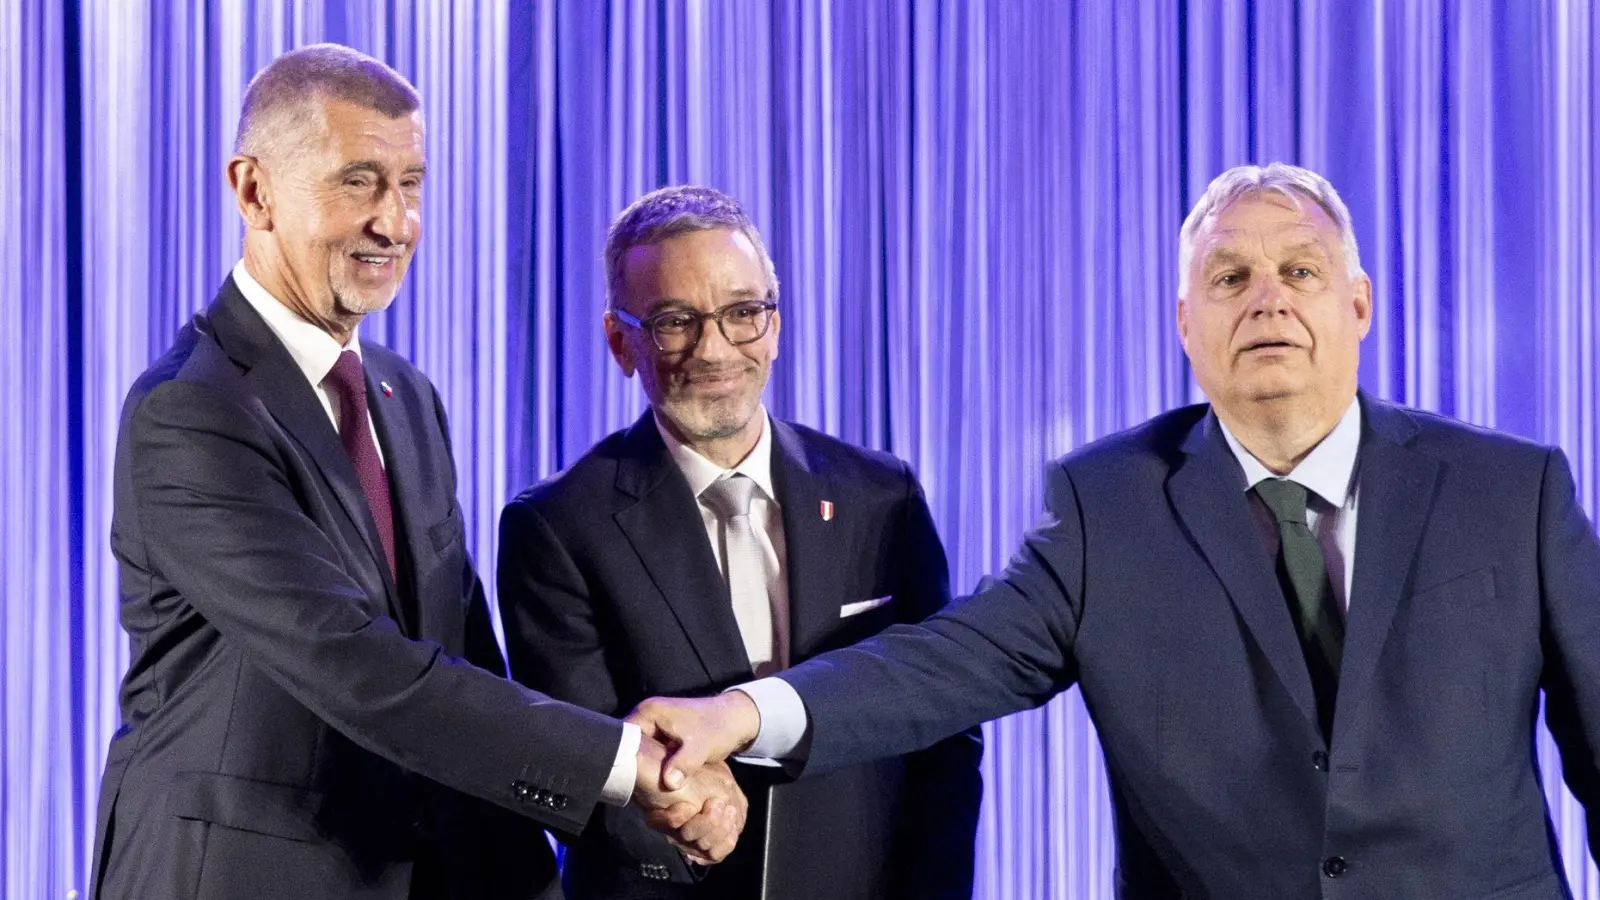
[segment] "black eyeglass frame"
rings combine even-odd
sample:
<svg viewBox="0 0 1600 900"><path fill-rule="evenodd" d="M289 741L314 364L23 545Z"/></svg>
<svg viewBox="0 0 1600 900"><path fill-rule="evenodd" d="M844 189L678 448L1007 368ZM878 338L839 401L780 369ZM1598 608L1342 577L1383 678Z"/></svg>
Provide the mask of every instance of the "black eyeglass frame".
<svg viewBox="0 0 1600 900"><path fill-rule="evenodd" d="M778 302L769 295L766 299L757 301L742 301L725 306L713 312L703 313L680 309L669 310L641 319L619 308L610 309L611 314L626 325L639 329L648 334L659 351L663 353L679 353L692 352L705 335L704 325L707 320L714 320L724 339L732 346L742 346L760 341L770 331L773 313L778 310ZM727 333L724 318L731 311L757 306L767 314L761 332L746 340L734 340ZM655 327L659 321L670 316L687 316L693 319L695 332L692 340L685 347L674 349L664 347Z"/></svg>

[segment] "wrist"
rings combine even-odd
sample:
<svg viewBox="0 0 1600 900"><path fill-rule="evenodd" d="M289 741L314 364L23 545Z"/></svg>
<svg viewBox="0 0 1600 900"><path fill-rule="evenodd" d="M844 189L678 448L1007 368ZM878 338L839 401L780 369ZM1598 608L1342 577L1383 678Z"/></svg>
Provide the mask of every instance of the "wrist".
<svg viewBox="0 0 1600 900"><path fill-rule="evenodd" d="M760 734L761 722L760 708L750 694L739 688L735 688L723 693L724 702L727 706L727 714L736 738L735 753L746 751L754 744Z"/></svg>

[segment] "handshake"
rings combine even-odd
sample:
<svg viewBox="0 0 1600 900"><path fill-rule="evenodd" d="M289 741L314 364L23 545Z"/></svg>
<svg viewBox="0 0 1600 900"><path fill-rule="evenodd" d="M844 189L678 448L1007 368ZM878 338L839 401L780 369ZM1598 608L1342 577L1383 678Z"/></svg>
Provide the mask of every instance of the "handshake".
<svg viewBox="0 0 1600 900"><path fill-rule="evenodd" d="M691 699L652 698L640 704L625 718L642 730L633 803L644 810L647 823L668 838L690 862L708 866L722 861L734 850L748 814L748 802L736 783L726 761L728 757L752 744L760 729L760 717L754 702L745 693L735 690L709 698Z"/></svg>

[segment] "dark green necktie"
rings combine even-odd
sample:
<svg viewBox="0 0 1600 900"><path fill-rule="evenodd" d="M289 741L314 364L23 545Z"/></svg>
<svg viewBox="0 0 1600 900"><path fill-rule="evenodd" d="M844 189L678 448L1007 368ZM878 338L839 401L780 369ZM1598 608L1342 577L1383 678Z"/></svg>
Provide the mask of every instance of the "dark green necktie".
<svg viewBox="0 0 1600 900"><path fill-rule="evenodd" d="M1307 488L1286 479L1266 479L1253 488L1275 516L1280 533L1280 550L1277 562L1278 577L1291 608L1317 700L1319 721L1325 737L1331 739L1333 714L1344 634L1343 620L1339 612L1321 548L1307 523Z"/></svg>

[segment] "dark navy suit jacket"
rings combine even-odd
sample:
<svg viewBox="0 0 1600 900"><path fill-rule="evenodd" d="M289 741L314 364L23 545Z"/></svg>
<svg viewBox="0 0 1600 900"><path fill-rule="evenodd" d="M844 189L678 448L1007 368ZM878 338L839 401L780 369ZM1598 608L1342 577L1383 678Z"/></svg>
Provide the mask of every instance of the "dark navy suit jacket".
<svg viewBox="0 0 1600 900"><path fill-rule="evenodd" d="M1587 808L1591 852L1600 842L1600 540L1578 504L1567 462L1559 451L1361 396L1364 424L1358 462L1360 496L1352 590L1331 744L1319 730L1309 678L1271 556L1247 506L1241 472L1207 406L1183 408L1072 453L1049 468L1048 516L1002 573L921 625L903 626L781 674L803 697L813 728L808 770L822 771L927 745L959 728L1042 703L1078 684L1101 739L1111 786L1118 846L1117 888L1122 898L1552 900L1568 895L1540 783L1534 738L1541 693L1564 760L1566 782Z"/></svg>
<svg viewBox="0 0 1600 900"><path fill-rule="evenodd" d="M499 597L513 676L534 688L602 712L621 715L651 695L702 695L750 680L751 668L695 498L647 412L634 426L605 439L568 470L523 493L506 508L501 526ZM981 797L980 735L973 729L909 757L849 767L808 783L775 785L774 771L735 766L753 810L734 857L710 870L698 884L675 849L646 827L635 809L601 809L584 837L569 844L565 875L569 897L789 898L970 897L973 872L973 842ZM920 620L948 601L948 565L919 484L905 463L890 456L857 448L810 429L773 420L772 470L784 527L793 661L851 643L894 623ZM893 600L859 615L841 618L842 605L883 597ZM832 502L832 519L823 519L821 502Z"/></svg>
<svg viewBox="0 0 1600 900"><path fill-rule="evenodd" d="M620 739L621 723L538 695L506 679L481 588L468 559L444 414L431 383L402 359L375 344L363 344L369 403L386 462L396 514L399 578L392 577L356 474L322 405L287 351L229 278L211 307L183 329L172 349L138 380L125 403L117 447L112 545L121 567L121 620L131 639L132 657L121 695L123 726L112 740L101 790L96 843L96 891L101 900L211 898L403 898L549 895L557 891L553 859L537 825L581 828L596 801Z"/></svg>

